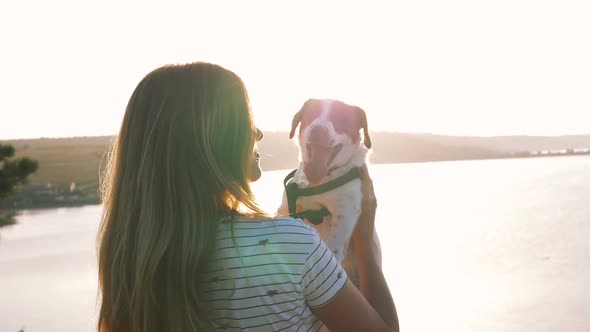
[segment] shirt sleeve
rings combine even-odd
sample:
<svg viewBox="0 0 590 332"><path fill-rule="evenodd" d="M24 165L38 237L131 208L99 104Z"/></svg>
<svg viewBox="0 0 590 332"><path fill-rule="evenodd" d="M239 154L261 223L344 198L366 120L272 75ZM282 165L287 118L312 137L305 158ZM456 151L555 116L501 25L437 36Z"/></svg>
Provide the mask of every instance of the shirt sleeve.
<svg viewBox="0 0 590 332"><path fill-rule="evenodd" d="M348 277L345 271L326 245L320 238L317 232L314 231L314 243L311 251L304 265L302 281L303 285L306 302L311 308L321 306L332 300L345 285Z"/></svg>

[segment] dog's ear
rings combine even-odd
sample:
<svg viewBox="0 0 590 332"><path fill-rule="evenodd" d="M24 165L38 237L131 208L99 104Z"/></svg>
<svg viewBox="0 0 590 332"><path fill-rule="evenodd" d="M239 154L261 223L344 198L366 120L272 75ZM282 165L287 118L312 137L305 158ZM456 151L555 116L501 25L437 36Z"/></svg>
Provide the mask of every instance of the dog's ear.
<svg viewBox="0 0 590 332"><path fill-rule="evenodd" d="M296 129L301 121L303 114L303 108L295 114L292 120L292 126L289 136L290 140L291 139L294 137Z"/></svg>
<svg viewBox="0 0 590 332"><path fill-rule="evenodd" d="M371 148L372 145L371 140L369 135L367 118L366 115L365 111L359 107L356 107L357 115L359 120L360 126L363 130L364 136L364 144L367 148Z"/></svg>
<svg viewBox="0 0 590 332"><path fill-rule="evenodd" d="M296 129L302 120L303 116L305 110L307 105L309 104L310 100L307 100L303 105L299 111L295 114L292 120L292 126L291 131L289 135L290 140L294 137Z"/></svg>

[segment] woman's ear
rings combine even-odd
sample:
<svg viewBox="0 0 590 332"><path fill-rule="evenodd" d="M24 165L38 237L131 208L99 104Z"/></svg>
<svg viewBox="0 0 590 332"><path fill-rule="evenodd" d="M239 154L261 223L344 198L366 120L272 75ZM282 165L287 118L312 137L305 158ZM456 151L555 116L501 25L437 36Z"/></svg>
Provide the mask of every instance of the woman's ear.
<svg viewBox="0 0 590 332"><path fill-rule="evenodd" d="M368 127L368 123L365 111L359 107L356 107L357 114L359 121L360 127L363 131L364 137L364 144L367 148L371 149L372 143L369 134Z"/></svg>

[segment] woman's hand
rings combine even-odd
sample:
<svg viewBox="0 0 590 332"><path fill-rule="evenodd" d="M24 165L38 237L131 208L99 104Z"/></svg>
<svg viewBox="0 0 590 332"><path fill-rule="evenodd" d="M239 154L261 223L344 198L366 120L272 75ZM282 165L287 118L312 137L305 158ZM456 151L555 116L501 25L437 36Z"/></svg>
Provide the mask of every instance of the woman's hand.
<svg viewBox="0 0 590 332"><path fill-rule="evenodd" d="M354 231L352 235L352 239L355 244L353 245L368 244L372 244L374 240L375 218L377 203L372 180L369 175L367 167L365 163L362 167L361 185L362 191L361 213L359 217Z"/></svg>
<svg viewBox="0 0 590 332"><path fill-rule="evenodd" d="M326 304L313 310L331 331L399 331L399 325L396 308L388 286L380 266L379 256L376 254L374 238L375 230L375 217L377 205L372 181L368 173L367 166L363 164L362 171L362 210L352 237L353 244L357 258L360 277L360 290L355 287L349 279L347 283L334 299Z"/></svg>

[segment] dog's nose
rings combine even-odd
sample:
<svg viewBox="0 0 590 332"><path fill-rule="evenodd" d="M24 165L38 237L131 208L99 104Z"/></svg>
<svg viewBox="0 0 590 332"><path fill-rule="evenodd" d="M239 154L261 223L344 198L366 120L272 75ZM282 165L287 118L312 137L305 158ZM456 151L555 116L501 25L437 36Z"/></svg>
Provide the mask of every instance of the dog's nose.
<svg viewBox="0 0 590 332"><path fill-rule="evenodd" d="M323 146L331 146L333 142L330 136L328 128L324 126L317 125L310 128L310 133L308 137L308 143L311 144L315 144Z"/></svg>

